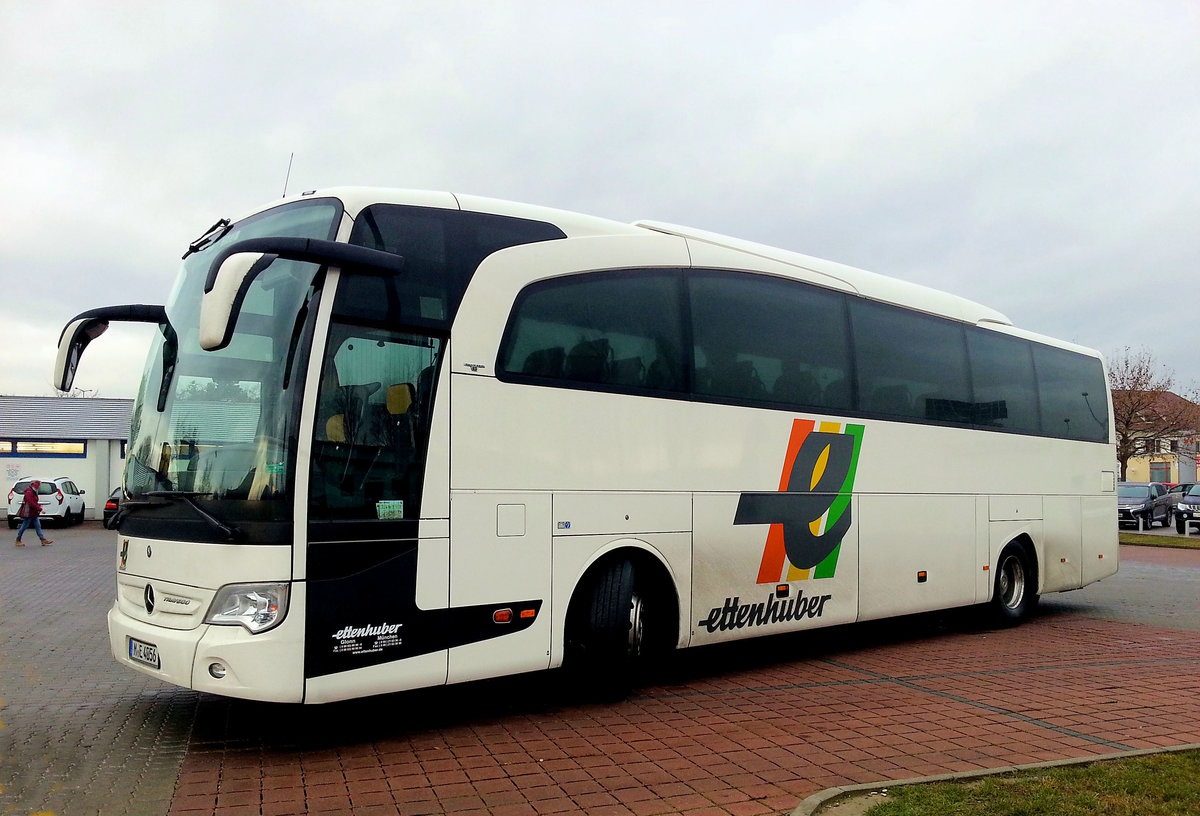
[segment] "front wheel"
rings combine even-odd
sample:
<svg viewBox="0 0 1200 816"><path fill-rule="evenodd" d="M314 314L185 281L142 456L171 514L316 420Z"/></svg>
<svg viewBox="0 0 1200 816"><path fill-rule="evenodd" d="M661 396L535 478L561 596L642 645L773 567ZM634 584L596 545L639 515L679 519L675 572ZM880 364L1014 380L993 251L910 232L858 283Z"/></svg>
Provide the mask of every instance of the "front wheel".
<svg viewBox="0 0 1200 816"><path fill-rule="evenodd" d="M1038 604L1037 584L1035 566L1025 546L1014 542L1003 551L998 562L991 608L995 619L1003 625L1015 625L1031 615Z"/></svg>
<svg viewBox="0 0 1200 816"><path fill-rule="evenodd" d="M1175 525L1177 534L1183 535L1187 536L1187 523L1183 519L1176 517L1175 521Z"/></svg>
<svg viewBox="0 0 1200 816"><path fill-rule="evenodd" d="M568 661L581 686L593 693L607 697L620 697L627 693L632 683L634 669L647 652L648 634L647 621L648 593L634 563L623 559L607 564L593 578L569 623L568 648Z"/></svg>

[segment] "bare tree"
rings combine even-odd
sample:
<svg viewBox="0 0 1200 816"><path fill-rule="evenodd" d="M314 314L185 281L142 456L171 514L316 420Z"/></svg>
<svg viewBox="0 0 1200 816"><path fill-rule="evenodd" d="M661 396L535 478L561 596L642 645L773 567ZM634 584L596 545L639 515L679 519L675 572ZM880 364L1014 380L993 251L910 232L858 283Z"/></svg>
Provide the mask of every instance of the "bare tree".
<svg viewBox="0 0 1200 816"><path fill-rule="evenodd" d="M1196 403L1199 396L1193 386L1183 395L1175 393L1174 372L1161 364L1150 351L1143 348L1135 352L1128 347L1110 356L1108 373L1112 393L1120 478L1126 479L1129 460L1136 456L1159 451L1161 442L1171 443L1182 437L1195 435L1200 429L1200 407Z"/></svg>

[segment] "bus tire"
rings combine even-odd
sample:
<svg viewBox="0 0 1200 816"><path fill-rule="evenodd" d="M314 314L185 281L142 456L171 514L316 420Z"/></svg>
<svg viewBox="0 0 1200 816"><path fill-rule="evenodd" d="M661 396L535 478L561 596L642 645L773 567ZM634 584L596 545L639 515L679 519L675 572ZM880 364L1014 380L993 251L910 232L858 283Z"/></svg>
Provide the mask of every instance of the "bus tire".
<svg viewBox="0 0 1200 816"><path fill-rule="evenodd" d="M998 560L991 608L993 620L1004 626L1016 625L1031 615L1038 603L1036 566L1028 548L1020 542L1011 542L1002 552Z"/></svg>
<svg viewBox="0 0 1200 816"><path fill-rule="evenodd" d="M629 559L616 559L600 568L586 589L570 638L573 648L569 660L578 685L590 694L607 698L618 698L627 694L632 684L634 669L644 652L646 641L645 613L646 597L639 584L637 567Z"/></svg>

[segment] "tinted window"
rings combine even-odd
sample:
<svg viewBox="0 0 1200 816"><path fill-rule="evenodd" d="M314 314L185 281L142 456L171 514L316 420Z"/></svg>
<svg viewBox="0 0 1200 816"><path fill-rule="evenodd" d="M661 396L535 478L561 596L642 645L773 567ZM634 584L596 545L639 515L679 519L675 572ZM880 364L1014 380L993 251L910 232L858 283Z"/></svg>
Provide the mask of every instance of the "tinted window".
<svg viewBox="0 0 1200 816"><path fill-rule="evenodd" d="M1105 381L1101 362L1097 359L1039 344L1032 344L1041 402L1041 420L1043 433L1063 438L1104 442L1108 441L1108 411Z"/></svg>
<svg viewBox="0 0 1200 816"><path fill-rule="evenodd" d="M890 416L970 424L973 418L963 327L956 323L861 299L851 299L851 314L857 365L858 405L863 412Z"/></svg>
<svg viewBox="0 0 1200 816"><path fill-rule="evenodd" d="M504 374L541 381L565 381L620 390L674 392L685 390L678 273L631 272L611 275L595 274L554 279L530 286L519 296L502 345L499 369Z"/></svg>
<svg viewBox="0 0 1200 816"><path fill-rule="evenodd" d="M381 277L358 275L347 278L339 288L334 306L338 314L378 322L402 322L407 324L444 327L452 320L466 287L477 266L486 256L506 247L566 237L558 228L543 222L452 210L377 204L367 208L357 218L348 242L401 255L405 261L403 272L399 276Z"/></svg>
<svg viewBox="0 0 1200 816"><path fill-rule="evenodd" d="M975 405L975 424L1037 434L1040 430L1037 386L1033 365L1032 344L1024 340L989 331L971 328L967 332Z"/></svg>
<svg viewBox="0 0 1200 816"><path fill-rule="evenodd" d="M724 399L843 410L850 408L849 372L850 362L843 295L790 281L746 274L697 274L687 278L693 330L694 393Z"/></svg>
<svg viewBox="0 0 1200 816"><path fill-rule="evenodd" d="M877 416L917 422L946 423L1092 441L1107 442L1107 389L1100 360L956 322L779 278L743 273L696 270L684 273L634 270L576 275L534 283L519 295L501 345L499 370L502 378L612 390L697 396L714 401ZM685 324L680 307L681 281L684 288L690 326Z"/></svg>

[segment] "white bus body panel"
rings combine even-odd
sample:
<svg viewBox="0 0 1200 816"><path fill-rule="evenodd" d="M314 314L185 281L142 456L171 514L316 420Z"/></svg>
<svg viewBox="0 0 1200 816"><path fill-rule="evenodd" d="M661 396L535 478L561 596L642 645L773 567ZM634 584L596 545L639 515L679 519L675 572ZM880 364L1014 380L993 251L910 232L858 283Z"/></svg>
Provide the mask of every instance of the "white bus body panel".
<svg viewBox="0 0 1200 816"><path fill-rule="evenodd" d="M1115 495L1096 495L1111 471L1111 447L974 429L830 416L542 386L506 384L494 378L496 355L512 301L527 283L549 277L603 269L710 265L761 271L831 285L830 272L789 268L780 261L739 256L722 247L689 242L687 260L678 245L628 238L595 238L586 242L554 242L508 249L485 260L460 309L454 341L452 480L456 490L645 493L651 506L658 496L690 492L693 498L690 604L690 644L985 602L991 598L995 565L1004 546L1018 538L1029 539L1037 556L1040 587L1070 588L1104 572L1089 568L1083 544L1060 534L1071 525L1072 508L1091 503L1110 517ZM797 419L865 427L851 507L852 520L830 577L785 581L806 598L826 598L818 611L791 621L752 626L762 613L740 610L749 603L763 604L775 585L757 582L767 525L732 524L741 492L777 492L792 424ZM999 323L1004 316L952 296L904 290L930 299L931 306ZM614 538L634 532L616 523L595 533ZM574 591L561 583L570 572L555 566L555 592ZM570 598L555 597L555 640L559 640L559 614ZM1050 535L1046 535L1042 496L1051 497ZM726 625L710 631L715 609ZM1061 569L1045 566L1054 557ZM1083 559L1079 578L1072 570ZM1094 530L1085 524L1085 542ZM1107 531L1099 540L1116 541ZM875 276L860 281L880 285ZM673 563L675 574L689 571Z"/></svg>
<svg viewBox="0 0 1200 816"><path fill-rule="evenodd" d="M697 492L694 497L695 517L691 631L690 645L702 645L761 635L853 622L858 614L858 524L853 523L841 542L834 576L822 579L789 579L784 575L765 583L757 583L769 528L768 524L732 525L741 493ZM774 597L777 584L790 584L787 598ZM785 620L783 614L789 601L794 614ZM773 479L778 480L779 464L775 462ZM853 519L857 511L857 501L851 509Z"/></svg>
<svg viewBox="0 0 1200 816"><path fill-rule="evenodd" d="M449 649L449 683L547 668L550 660L551 626L551 494L545 493L474 492L456 491L451 496L450 581L450 606L457 607L485 604L511 604L518 601L543 601L532 626L517 632ZM496 623L498 629L512 624Z"/></svg>

